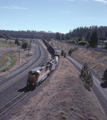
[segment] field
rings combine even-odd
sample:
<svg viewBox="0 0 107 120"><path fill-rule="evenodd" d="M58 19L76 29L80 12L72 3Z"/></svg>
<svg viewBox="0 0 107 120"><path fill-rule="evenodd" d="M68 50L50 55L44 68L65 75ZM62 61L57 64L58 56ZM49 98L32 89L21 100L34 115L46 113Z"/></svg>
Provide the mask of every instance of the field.
<svg viewBox="0 0 107 120"><path fill-rule="evenodd" d="M0 46L10 46L8 44L0 43Z"/></svg>
<svg viewBox="0 0 107 120"><path fill-rule="evenodd" d="M18 47L15 43L14 45L15 41L16 40L8 40L7 41L5 44L5 39L0 39L0 67L6 64L8 60L7 58L7 54L9 53L13 55L11 56L14 56L10 66L7 68L6 68L2 71L0 71L0 76L2 76L10 72L11 71L15 70L16 69L20 66L28 61L28 60L32 57L28 56L28 51L23 49L22 50L20 46L20 60L19 57L19 45ZM11 41L11 49L10 46L10 41ZM33 52L34 52L33 48L32 51ZM26 40L29 41L29 39Z"/></svg>

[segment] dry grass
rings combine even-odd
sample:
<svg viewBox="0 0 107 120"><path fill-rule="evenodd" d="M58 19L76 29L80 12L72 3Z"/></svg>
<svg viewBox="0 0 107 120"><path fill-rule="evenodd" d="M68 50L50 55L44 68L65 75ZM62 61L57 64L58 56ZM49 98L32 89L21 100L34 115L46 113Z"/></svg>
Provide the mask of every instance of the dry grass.
<svg viewBox="0 0 107 120"><path fill-rule="evenodd" d="M65 59L63 58L62 57L58 68L54 75L52 76L47 85L48 86L43 87L42 91L39 92L35 97L31 98L27 105L25 105L22 109L22 111L18 113L11 118L11 120L29 120L29 119L33 120L37 119L35 120L105 120L104 115L96 99L93 94L93 93L88 91L84 88L83 83L78 77L78 72L77 74L76 69Z"/></svg>
<svg viewBox="0 0 107 120"><path fill-rule="evenodd" d="M91 69L102 78L104 71L107 67L107 53L96 52L96 51L91 50L83 48L78 48L74 53L73 51L72 57L73 57L79 61L84 64L85 63L89 64L87 65L90 66ZM75 45L76 46L65 44L67 43L62 43L58 41L52 41L53 44L60 47L60 48L64 48L63 49L67 54L69 50L71 48L73 48L77 46ZM93 53L93 58L92 56Z"/></svg>
<svg viewBox="0 0 107 120"><path fill-rule="evenodd" d="M26 51L22 49L20 49L20 61L19 58L19 47L17 46L13 46L13 48L12 46L10 51L10 46L7 50L0 51L0 62L3 61L5 53L6 54L7 53L11 53L12 50L12 53L15 57L17 60L17 61L12 68L8 70L5 72L0 72L0 76L2 76L9 73L13 71L19 67L27 62L29 61L27 60L30 60L32 56L28 56L28 52L26 49ZM8 47L2 47L2 49L6 49ZM31 49L32 52L34 52L34 49ZM35 44L34 45L35 47Z"/></svg>

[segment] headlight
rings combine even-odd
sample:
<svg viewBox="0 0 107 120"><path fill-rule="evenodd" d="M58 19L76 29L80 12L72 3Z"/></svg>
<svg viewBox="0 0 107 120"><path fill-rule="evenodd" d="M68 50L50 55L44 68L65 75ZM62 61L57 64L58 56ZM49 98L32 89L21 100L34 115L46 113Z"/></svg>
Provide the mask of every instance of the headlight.
<svg viewBox="0 0 107 120"><path fill-rule="evenodd" d="M34 83L33 84L34 86Z"/></svg>
<svg viewBox="0 0 107 120"><path fill-rule="evenodd" d="M30 84L28 83L27 83L28 85Z"/></svg>

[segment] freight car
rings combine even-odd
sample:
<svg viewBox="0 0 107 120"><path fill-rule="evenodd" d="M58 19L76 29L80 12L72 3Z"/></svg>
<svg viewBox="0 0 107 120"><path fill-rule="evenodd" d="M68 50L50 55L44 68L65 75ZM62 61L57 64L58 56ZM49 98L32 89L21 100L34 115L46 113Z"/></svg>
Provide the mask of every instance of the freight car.
<svg viewBox="0 0 107 120"><path fill-rule="evenodd" d="M50 60L49 60L42 66L36 68L30 71L29 70L27 83L27 88L34 89L42 82L46 79L51 72L55 69L58 63L59 58L56 56L54 57Z"/></svg>

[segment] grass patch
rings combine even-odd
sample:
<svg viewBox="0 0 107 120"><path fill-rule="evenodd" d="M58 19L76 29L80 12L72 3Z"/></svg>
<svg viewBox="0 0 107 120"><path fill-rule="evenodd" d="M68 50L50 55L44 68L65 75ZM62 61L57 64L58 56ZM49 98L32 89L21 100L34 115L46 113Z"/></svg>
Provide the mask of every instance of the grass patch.
<svg viewBox="0 0 107 120"><path fill-rule="evenodd" d="M11 53L7 53L6 52L5 57L1 63L0 62L0 67L4 66L4 64L5 66L8 60L8 56L12 59L11 62L11 64L3 69L4 70L0 70L0 72L4 72L8 70L13 67L13 66L17 60L12 52L12 55Z"/></svg>
<svg viewBox="0 0 107 120"><path fill-rule="evenodd" d="M10 46L8 44L0 43L0 46Z"/></svg>
<svg viewBox="0 0 107 120"><path fill-rule="evenodd" d="M0 67L5 66L5 64L6 64L8 60L8 56L7 55L8 53L4 55L4 59L0 62Z"/></svg>

